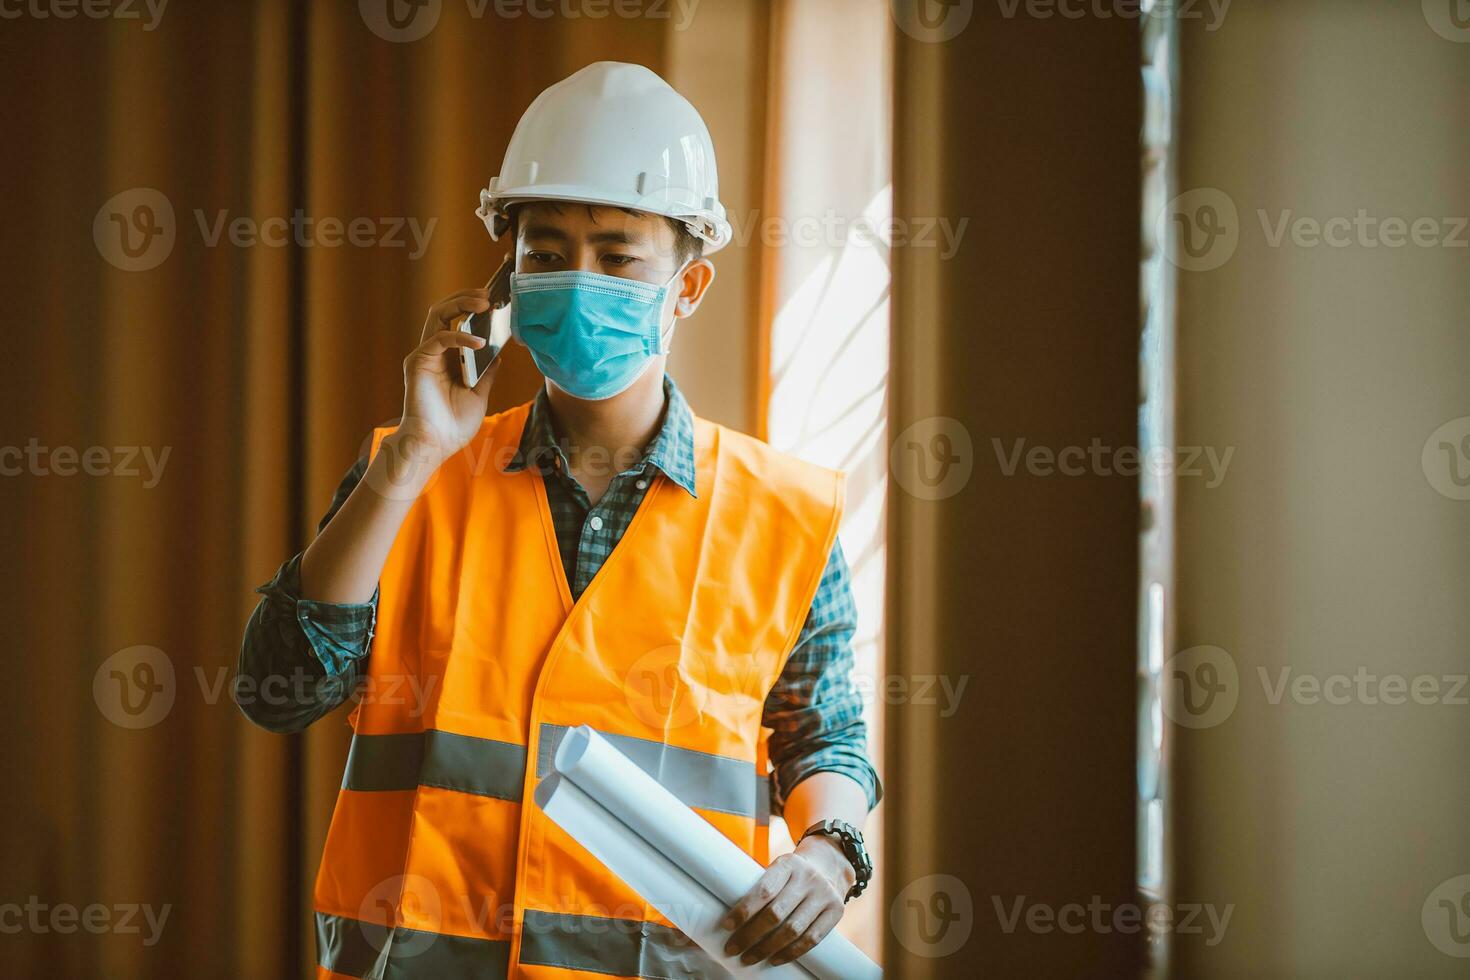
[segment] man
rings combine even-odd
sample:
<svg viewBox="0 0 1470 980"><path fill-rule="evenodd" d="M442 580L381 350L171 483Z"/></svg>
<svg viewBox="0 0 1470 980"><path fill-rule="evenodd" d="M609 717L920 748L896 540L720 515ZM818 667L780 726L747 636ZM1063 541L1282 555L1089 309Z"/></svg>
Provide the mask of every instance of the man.
<svg viewBox="0 0 1470 980"><path fill-rule="evenodd" d="M486 290L459 291L430 308L419 345L405 360L404 416L347 475L315 541L278 571L248 624L238 671L260 691L290 676L311 679L295 699L237 697L248 717L271 730L297 731L355 694L354 740L315 889L321 977L661 977L725 973L537 809L531 795L567 728L590 724L750 854L765 859L765 799L802 838L729 913L727 955L781 965L825 938L871 874L859 830L881 790L866 753L861 701L851 680L854 608L837 530L842 500L840 475L777 453L762 443L695 417L663 368L675 323L694 314L715 274L705 254L730 240L708 132L694 108L653 73L640 66L599 62L544 91L523 116L479 210L493 236L514 235L513 330L547 380L534 402L485 419L493 369L472 389L460 383L458 354L483 343L454 324L490 306Z"/></svg>

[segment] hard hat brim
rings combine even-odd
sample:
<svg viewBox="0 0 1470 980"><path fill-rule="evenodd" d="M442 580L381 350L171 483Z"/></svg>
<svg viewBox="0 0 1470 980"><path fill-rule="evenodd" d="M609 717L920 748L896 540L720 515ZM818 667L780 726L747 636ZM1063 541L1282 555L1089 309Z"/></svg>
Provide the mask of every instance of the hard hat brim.
<svg viewBox="0 0 1470 980"><path fill-rule="evenodd" d="M706 254L713 253L728 244L732 236L730 226L724 214L682 204L665 192L643 195L632 194L618 195L602 192L591 192L586 188L573 185L536 185L481 193L482 207L475 212L484 220L493 238L498 239L505 229L496 227L486 209L490 209L503 220L508 220L508 209L514 205L538 202L569 203L611 207L646 213L683 222L694 235L706 243Z"/></svg>

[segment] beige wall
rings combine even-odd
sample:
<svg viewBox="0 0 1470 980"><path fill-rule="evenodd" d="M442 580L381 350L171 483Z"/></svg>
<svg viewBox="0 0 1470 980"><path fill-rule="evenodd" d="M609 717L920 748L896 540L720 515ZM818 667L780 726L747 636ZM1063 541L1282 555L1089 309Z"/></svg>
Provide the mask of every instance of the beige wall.
<svg viewBox="0 0 1470 980"><path fill-rule="evenodd" d="M1437 883L1470 872L1469 706L1269 703L1258 672L1307 674L1446 675L1470 670L1470 504L1437 494L1421 466L1421 447L1438 425L1470 413L1470 249L1269 246L1256 210L1314 216L1440 217L1469 214L1470 44L1447 41L1429 29L1419 2L1236 3L1216 33L1187 22L1184 29L1181 188L1215 187L1239 207L1239 247L1220 269L1181 274L1178 443L1237 448L1226 479L1217 489L1180 479L1178 646L1208 644L1226 649L1239 671L1239 702L1232 715L1213 728L1174 732L1175 870L1179 899L1236 905L1224 942L1212 949L1180 937L1176 944L1177 977L1464 977L1467 962L1438 953L1421 927L1421 906Z"/></svg>
<svg viewBox="0 0 1470 980"><path fill-rule="evenodd" d="M957 709L945 715L914 697L887 708L885 828L888 975L904 978L1121 978L1133 975L1140 937L1088 928L1077 934L1007 924L1003 910L1104 902L1114 908L1133 901L1139 488L1136 478L1097 471L1076 477L999 466L991 439L1052 448L1133 445L1137 441L1140 85L1137 20L1006 17L1004 4L976 4L968 28L943 44L895 33L894 214L905 221L969 219L968 231L952 256L916 243L894 249L889 429L897 449L889 491L887 669L907 682L937 676L969 686ZM946 491L927 492L922 472L943 472Z"/></svg>

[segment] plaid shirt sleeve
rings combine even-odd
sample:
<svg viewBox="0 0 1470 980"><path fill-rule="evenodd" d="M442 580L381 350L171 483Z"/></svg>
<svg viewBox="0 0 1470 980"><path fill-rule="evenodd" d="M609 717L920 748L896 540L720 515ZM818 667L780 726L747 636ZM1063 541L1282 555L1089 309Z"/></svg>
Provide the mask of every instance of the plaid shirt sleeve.
<svg viewBox="0 0 1470 980"><path fill-rule="evenodd" d="M850 573L839 542L835 544L804 625L785 668L765 701L763 724L773 730L768 744L772 763L771 795L773 813L781 813L787 796L798 783L817 772L837 772L853 778L866 792L870 810L881 799L882 791L876 771L868 758L862 696L853 681L854 658L852 644L857 614L850 583Z"/></svg>
<svg viewBox="0 0 1470 980"><path fill-rule="evenodd" d="M299 732L340 705L352 691L362 674L375 623L378 594L364 604L334 604L300 598L300 553L283 564L271 581L255 590L262 596L247 624L237 665L236 702L249 719L262 727L280 733ZM363 477L368 461L362 458L345 475L319 528L325 527Z"/></svg>

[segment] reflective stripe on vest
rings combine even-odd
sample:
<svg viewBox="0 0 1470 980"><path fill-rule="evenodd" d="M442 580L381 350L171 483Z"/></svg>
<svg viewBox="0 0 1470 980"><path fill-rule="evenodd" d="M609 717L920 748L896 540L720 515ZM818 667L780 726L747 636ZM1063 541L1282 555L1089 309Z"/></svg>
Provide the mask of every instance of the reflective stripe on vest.
<svg viewBox="0 0 1470 980"><path fill-rule="evenodd" d="M521 964L661 980L672 977L714 977L726 975L724 969L676 929L641 920L605 919L529 910L522 929ZM331 975L356 978L431 977L440 980L497 980L508 976L510 943L504 940L490 940L435 934L399 927L390 931L379 925L318 913L316 919L320 969Z"/></svg>
<svg viewBox="0 0 1470 980"><path fill-rule="evenodd" d="M321 976L402 978L472 976L540 978L718 975L683 935L537 810L530 794L569 727L588 723L743 849L764 860L769 796L760 723L764 702L800 632L835 539L841 504L841 475L782 456L755 440L696 420L696 497L661 476L653 482L628 529L578 601L572 602L541 477L533 471L502 472L519 441L528 406L489 418L468 448L444 464L408 513L385 565L366 685L352 714L354 735L315 890Z"/></svg>
<svg viewBox="0 0 1470 980"><path fill-rule="evenodd" d="M341 788L369 792L412 790L419 786L437 787L518 802L525 779L526 752L524 746L433 730L416 734L354 735ZM754 817L758 814L762 784L769 785L758 777L753 763L670 746L664 743L612 733L602 735L690 807ZM542 724L536 774L538 781L550 771L555 752L568 727Z"/></svg>

